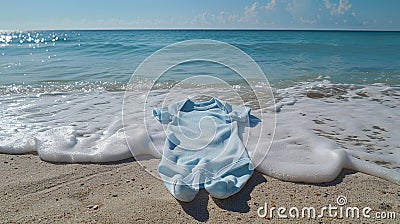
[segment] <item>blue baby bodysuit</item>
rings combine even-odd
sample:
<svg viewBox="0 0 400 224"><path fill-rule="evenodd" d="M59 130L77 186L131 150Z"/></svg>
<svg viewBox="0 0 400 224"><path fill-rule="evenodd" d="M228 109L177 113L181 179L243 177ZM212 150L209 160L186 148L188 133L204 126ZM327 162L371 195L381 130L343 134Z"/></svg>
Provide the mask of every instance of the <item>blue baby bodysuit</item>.
<svg viewBox="0 0 400 224"><path fill-rule="evenodd" d="M158 171L167 188L176 199L187 202L193 200L200 188L205 188L213 197L223 199L228 197L240 191L252 174L254 169L253 165L239 136L238 129L238 122L247 125L249 122L250 109L248 107L234 106L213 98L206 102L194 102L188 99L176 103L164 108L154 108L153 113L154 117L163 124L167 124L166 133L167 137L163 151L163 156L159 165Z"/></svg>

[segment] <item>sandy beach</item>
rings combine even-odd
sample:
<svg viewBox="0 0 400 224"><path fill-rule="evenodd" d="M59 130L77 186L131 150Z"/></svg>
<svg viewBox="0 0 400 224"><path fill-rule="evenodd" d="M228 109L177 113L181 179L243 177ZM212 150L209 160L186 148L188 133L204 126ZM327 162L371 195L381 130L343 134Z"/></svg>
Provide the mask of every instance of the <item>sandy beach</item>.
<svg viewBox="0 0 400 224"><path fill-rule="evenodd" d="M191 223L200 222L219 223L223 222L256 223L285 223L290 222L297 223L302 222L321 223L338 222L349 223L372 223L378 221L382 223L397 223L400 218L400 187L387 181L367 175L350 171L344 171L334 182L319 185L284 182L255 172L245 187L237 194L225 200L218 200L210 197L203 189L191 203L182 203L173 198L169 193L162 182L146 172L140 164L132 159L113 163L101 164L56 164L43 161L36 155L0 155L0 173L1 177L0 190L1 199L0 206L0 223L7 223L152 223L156 222L173 223ZM313 206L317 211L330 204L338 206L336 200L340 195L346 196L347 202L343 207L349 206L363 208L368 206L372 209L370 218L335 218L327 217L311 219L307 218L293 218L283 219L278 217L276 212L271 219L268 215L264 218L259 217L257 213L258 208L264 205L289 208L294 206L298 208ZM396 212L396 219L376 219L372 217L377 212Z"/></svg>
<svg viewBox="0 0 400 224"><path fill-rule="evenodd" d="M83 1L73 0L65 1L43 0L39 3L23 1L2 1L0 12L0 223L278 223L400 223L400 12L400 1L348 0L298 1L294 0L236 1Z"/></svg>

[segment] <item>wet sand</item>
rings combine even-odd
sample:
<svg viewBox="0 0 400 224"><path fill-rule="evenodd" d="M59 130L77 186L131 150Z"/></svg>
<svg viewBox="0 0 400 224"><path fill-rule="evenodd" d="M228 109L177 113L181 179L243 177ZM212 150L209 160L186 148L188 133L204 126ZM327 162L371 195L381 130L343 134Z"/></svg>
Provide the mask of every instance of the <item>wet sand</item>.
<svg viewBox="0 0 400 224"><path fill-rule="evenodd" d="M258 223L302 223L306 222L319 223L341 222L346 223L373 223L377 221L384 223L398 223L400 219L400 187L387 181L367 175L350 171L344 171L334 182L320 185L285 182L255 172L253 176L243 189L237 194L225 200L212 199L203 189L191 203L181 203L169 194L163 183L144 170L140 164L132 159L113 163L101 164L56 164L43 161L36 155L0 155L0 174L1 178L0 187L0 223L155 223L185 223L200 222L219 223L223 222ZM275 211L271 219L268 214L265 218L259 217L257 213L258 208L264 205L289 208L294 206L298 208L313 206L318 210L327 205L337 206L336 198L341 195L346 196L347 202L343 207L357 207L361 209L368 206L372 209L371 216L375 216L376 212L396 212L396 219L352 218L330 218L326 212L325 217L313 219L305 218L298 218L280 219Z"/></svg>

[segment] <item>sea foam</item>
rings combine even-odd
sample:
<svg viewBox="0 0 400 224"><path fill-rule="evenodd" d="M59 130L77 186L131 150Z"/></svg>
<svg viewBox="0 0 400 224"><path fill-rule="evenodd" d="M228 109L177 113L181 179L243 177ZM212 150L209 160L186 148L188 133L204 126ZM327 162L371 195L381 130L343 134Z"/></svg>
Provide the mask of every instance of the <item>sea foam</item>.
<svg viewBox="0 0 400 224"><path fill-rule="evenodd" d="M332 84L328 80L319 82L304 83L288 88L274 90L276 103L271 100L269 105L264 105L266 110L265 119L256 127L245 129L243 140L253 161L257 166L257 170L268 175L287 181L317 183L333 181L344 168L370 174L400 184L400 141L397 135L400 133L399 116L400 89L377 84L368 86ZM232 104L241 104L238 99L225 90L200 87L190 87L175 91L173 96L164 102L167 91L161 88L153 92L152 96L147 98L145 94L139 90L131 90L130 98L124 98L124 92L103 90L58 92L15 94L5 94L0 97L1 117L0 152L10 154L37 153L41 159L48 161L76 163L81 162L105 162L122 160L134 156L137 160L153 158L157 161L162 155L162 148L165 140L164 127L153 119L150 112L146 113L140 105L147 100L150 107L196 95L215 96ZM245 104L253 108L253 112L256 117L259 111L253 98L244 98ZM261 131L268 136L258 141L252 141ZM129 106L129 114L122 115L122 103ZM139 122L143 122L143 116L146 117L147 131L140 128ZM270 124L276 117L276 127Z"/></svg>

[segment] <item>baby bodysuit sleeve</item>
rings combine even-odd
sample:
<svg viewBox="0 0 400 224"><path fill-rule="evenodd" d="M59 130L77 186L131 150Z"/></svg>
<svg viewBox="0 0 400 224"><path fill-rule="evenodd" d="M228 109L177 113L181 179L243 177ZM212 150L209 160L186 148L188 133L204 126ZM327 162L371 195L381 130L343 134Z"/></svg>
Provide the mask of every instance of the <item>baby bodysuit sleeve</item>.
<svg viewBox="0 0 400 224"><path fill-rule="evenodd" d="M167 107L157 108L153 108L153 115L159 122L163 124L167 124L172 121L172 119L177 113L180 102L179 103L173 104Z"/></svg>
<svg viewBox="0 0 400 224"><path fill-rule="evenodd" d="M153 111L153 115L160 123L165 124L169 123L172 119L172 115L169 113L168 108L169 107L166 107L162 108L154 108Z"/></svg>
<svg viewBox="0 0 400 224"><path fill-rule="evenodd" d="M232 119L239 122L249 122L249 117L251 109L249 107L243 106L237 106L233 105L232 107L231 105L231 109L230 113L229 113Z"/></svg>

